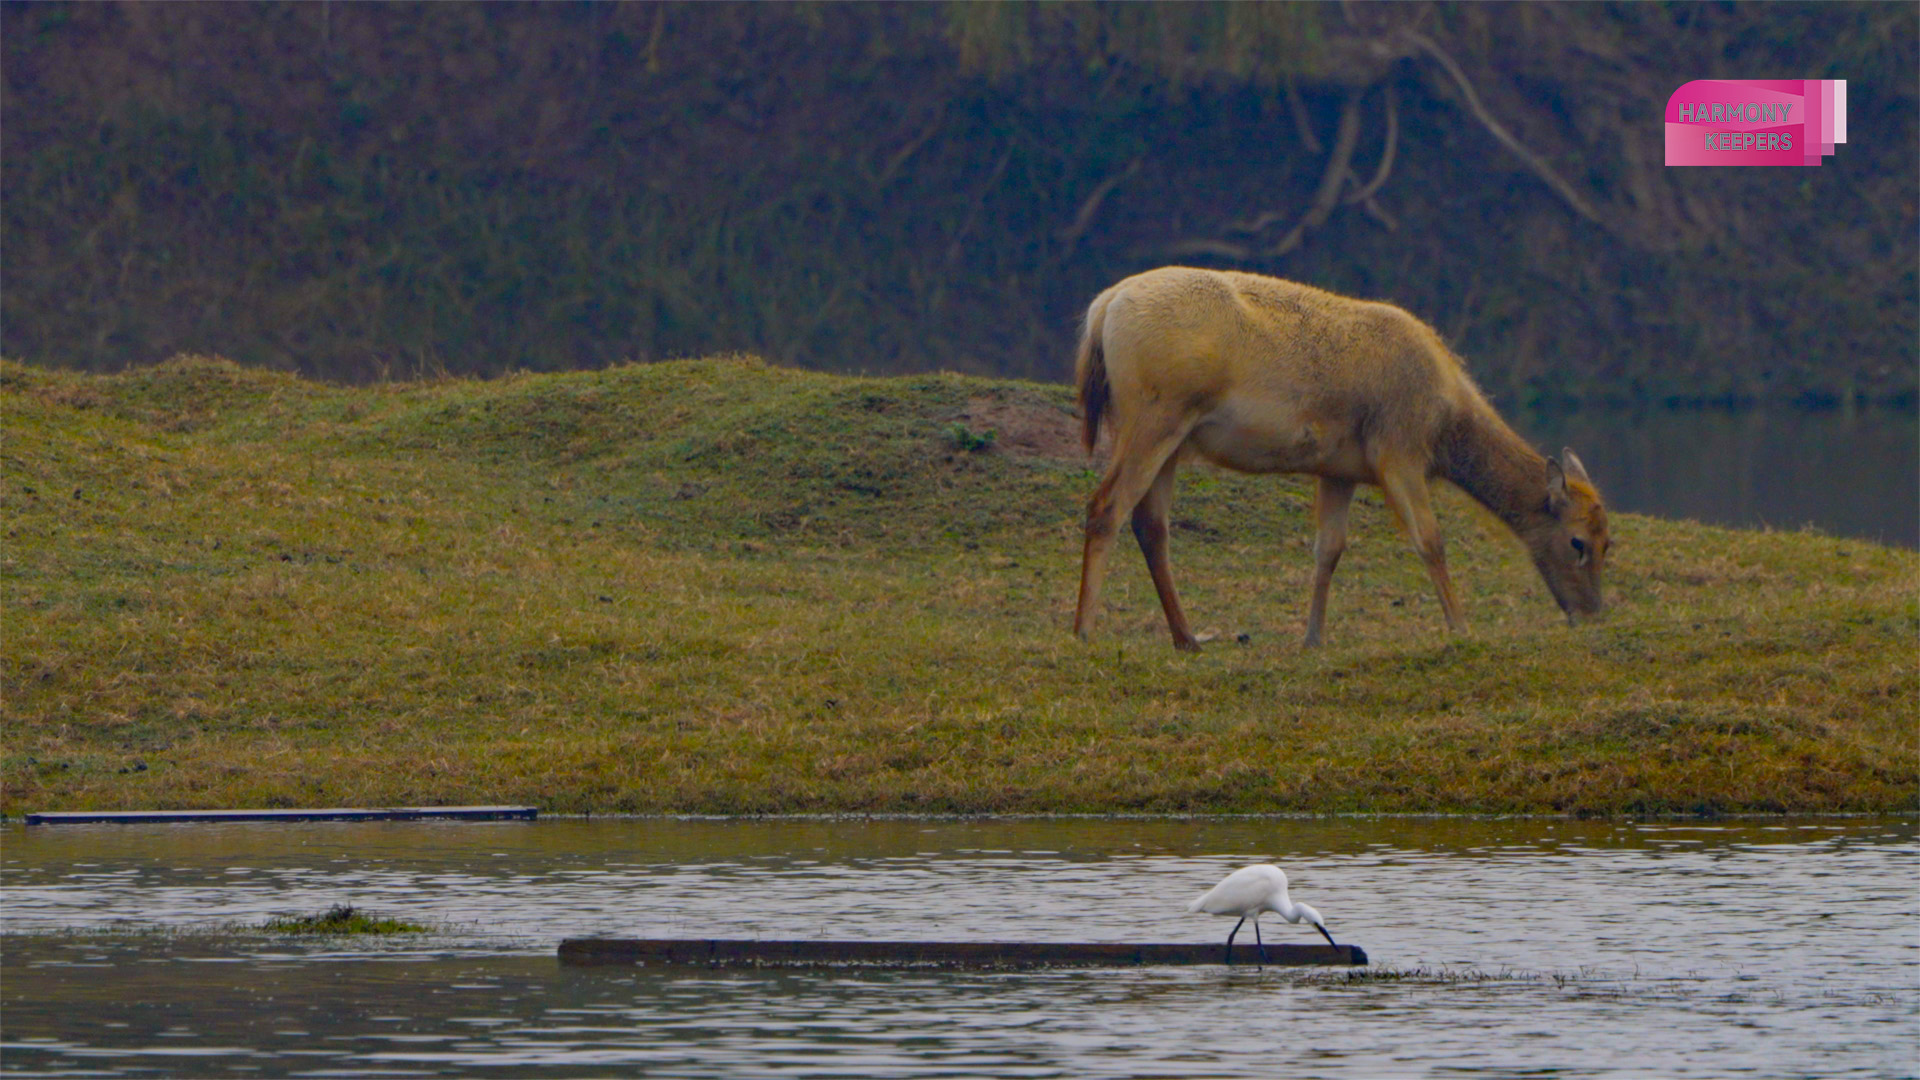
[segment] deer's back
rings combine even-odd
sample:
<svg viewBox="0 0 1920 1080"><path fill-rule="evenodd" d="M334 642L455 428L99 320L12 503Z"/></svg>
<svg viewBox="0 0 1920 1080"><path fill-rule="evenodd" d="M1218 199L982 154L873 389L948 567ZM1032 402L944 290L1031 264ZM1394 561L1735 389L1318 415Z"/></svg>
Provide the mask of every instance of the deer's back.
<svg viewBox="0 0 1920 1080"><path fill-rule="evenodd" d="M1164 403L1201 414L1192 439L1197 449L1223 464L1251 471L1294 471L1340 474L1370 481L1371 465L1383 449L1423 454L1448 417L1478 401L1478 392L1434 331L1408 312L1391 304L1357 300L1294 282L1246 273L1168 267L1127 278L1102 295L1105 363L1119 415Z"/></svg>

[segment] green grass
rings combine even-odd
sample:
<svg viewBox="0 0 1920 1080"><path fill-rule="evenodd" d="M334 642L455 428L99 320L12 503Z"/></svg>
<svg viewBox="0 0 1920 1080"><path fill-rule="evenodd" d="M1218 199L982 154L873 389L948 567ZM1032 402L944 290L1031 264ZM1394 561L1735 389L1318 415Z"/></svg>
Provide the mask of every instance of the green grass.
<svg viewBox="0 0 1920 1080"><path fill-rule="evenodd" d="M526 802L561 812L1440 811L1599 813L1912 810L1920 806L1915 709L1920 556L1859 541L1617 516L1606 620L1568 629L1514 541L1454 492L1438 500L1472 632L1448 637L1423 572L1376 496L1361 495L1322 651L1299 648L1310 565L1307 488L1294 480L1185 469L1175 509L1174 566L1196 628L1220 635L1198 656L1174 654L1139 557L1116 551L1105 614L1091 644L1069 635L1084 500L1096 479L1082 458L1029 453L1026 429L1071 430L1069 391L1061 387L950 376L853 379L715 358L575 374L345 388L199 359L105 377L0 365L1 809L39 810Z"/></svg>

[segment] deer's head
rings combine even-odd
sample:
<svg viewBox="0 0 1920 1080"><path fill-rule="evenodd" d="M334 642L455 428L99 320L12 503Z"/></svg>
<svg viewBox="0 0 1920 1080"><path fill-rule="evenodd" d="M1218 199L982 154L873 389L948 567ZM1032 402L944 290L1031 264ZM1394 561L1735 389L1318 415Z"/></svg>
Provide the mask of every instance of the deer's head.
<svg viewBox="0 0 1920 1080"><path fill-rule="evenodd" d="M1601 587L1602 573L1610 545L1605 508L1599 494L1576 455L1567 448L1560 459L1548 458L1546 465L1546 519L1528 535L1528 546L1536 567L1569 621L1598 614L1603 606Z"/></svg>

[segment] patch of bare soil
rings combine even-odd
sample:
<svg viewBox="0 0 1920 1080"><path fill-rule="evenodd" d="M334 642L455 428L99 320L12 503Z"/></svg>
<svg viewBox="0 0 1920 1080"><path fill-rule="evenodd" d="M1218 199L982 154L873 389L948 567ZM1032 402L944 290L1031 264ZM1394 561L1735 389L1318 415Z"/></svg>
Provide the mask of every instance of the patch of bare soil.
<svg viewBox="0 0 1920 1080"><path fill-rule="evenodd" d="M1081 444L1081 421L1077 415L1046 402L988 397L970 399L955 419L975 434L994 431L993 451L1021 457L1037 457L1085 462L1089 458ZM1104 459L1108 437L1103 428L1096 459Z"/></svg>

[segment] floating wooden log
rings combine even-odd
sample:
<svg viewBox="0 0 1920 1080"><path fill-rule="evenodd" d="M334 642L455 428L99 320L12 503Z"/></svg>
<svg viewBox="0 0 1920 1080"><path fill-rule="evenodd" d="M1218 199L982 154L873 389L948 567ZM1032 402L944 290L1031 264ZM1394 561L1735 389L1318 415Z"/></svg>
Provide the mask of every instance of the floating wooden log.
<svg viewBox="0 0 1920 1080"><path fill-rule="evenodd" d="M235 822L380 821L445 820L535 820L537 808L529 806L463 806L459 807L412 807L144 811L95 811L27 813L26 824L34 825L117 823L124 824Z"/></svg>
<svg viewBox="0 0 1920 1080"><path fill-rule="evenodd" d="M851 965L1010 968L1066 966L1105 967L1172 965L1217 965L1229 962L1225 944L1036 943L1014 942L806 941L581 938L564 940L559 947L559 961L568 965L712 966L717 967ZM1265 947L1267 966L1355 966L1368 964L1366 952L1357 945L1283 944ZM1236 965L1260 966L1263 961L1255 944L1235 945L1230 962Z"/></svg>

